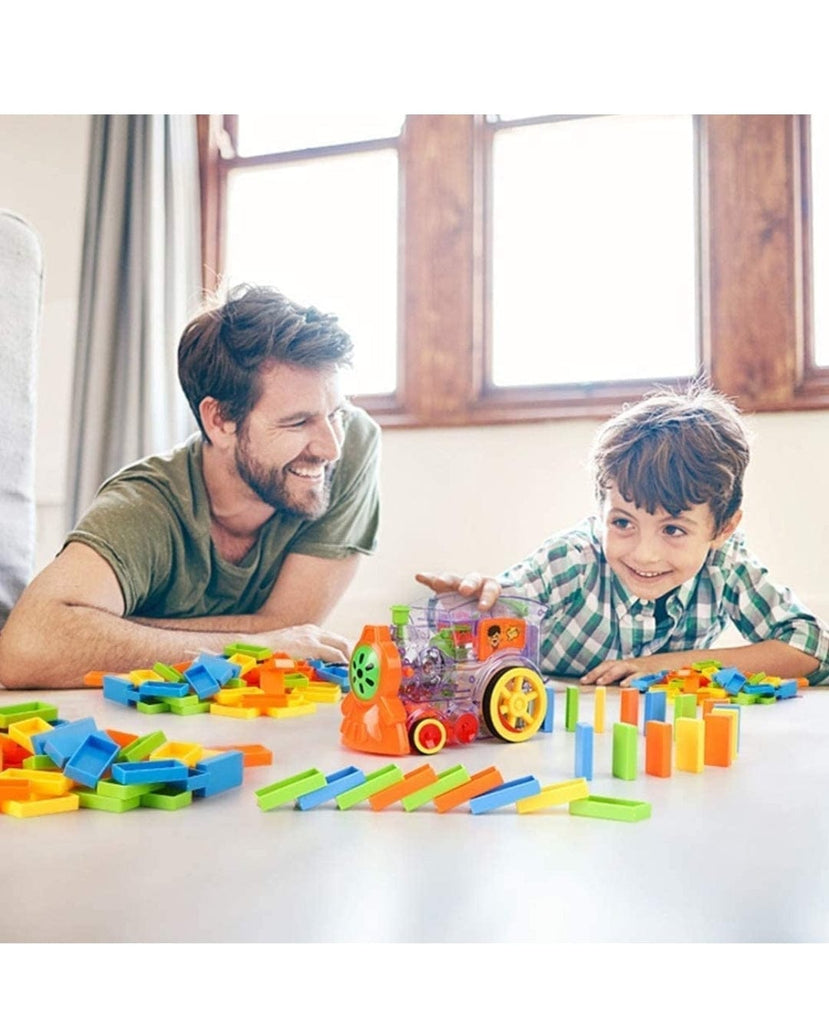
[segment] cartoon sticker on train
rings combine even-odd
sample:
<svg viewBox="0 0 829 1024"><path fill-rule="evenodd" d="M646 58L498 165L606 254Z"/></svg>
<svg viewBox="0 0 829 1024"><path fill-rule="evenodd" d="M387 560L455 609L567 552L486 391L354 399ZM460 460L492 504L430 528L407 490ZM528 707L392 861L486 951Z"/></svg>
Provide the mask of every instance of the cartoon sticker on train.
<svg viewBox="0 0 829 1024"><path fill-rule="evenodd" d="M349 690L342 703L341 741L352 750L395 756L411 753L434 754L448 744L467 744L482 734L510 742L527 741L544 723L548 698L539 669L539 624L546 610L539 602L502 595L490 611L480 612L476 600L453 594L433 598L424 606L393 605L391 625L366 625L349 663Z"/></svg>

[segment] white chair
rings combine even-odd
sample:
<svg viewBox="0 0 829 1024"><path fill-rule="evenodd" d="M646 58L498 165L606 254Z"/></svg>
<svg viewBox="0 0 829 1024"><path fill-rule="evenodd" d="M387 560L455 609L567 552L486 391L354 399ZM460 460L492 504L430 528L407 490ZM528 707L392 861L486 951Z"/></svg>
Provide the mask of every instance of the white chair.
<svg viewBox="0 0 829 1024"><path fill-rule="evenodd" d="M35 359L40 326L43 280L43 265L40 241L32 228L21 218L10 211L0 210L0 407L3 421L0 430L0 629L33 573L35 544L34 455L35 435Z"/></svg>

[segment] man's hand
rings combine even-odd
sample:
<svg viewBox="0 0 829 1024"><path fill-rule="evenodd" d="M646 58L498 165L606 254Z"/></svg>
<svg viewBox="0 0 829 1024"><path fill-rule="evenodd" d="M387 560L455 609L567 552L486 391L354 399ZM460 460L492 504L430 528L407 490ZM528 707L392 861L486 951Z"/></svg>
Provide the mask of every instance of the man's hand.
<svg viewBox="0 0 829 1024"><path fill-rule="evenodd" d="M609 685L618 684L623 687L630 686L635 677L644 673L647 670L640 659L620 659L605 661L592 669L581 678L580 683L587 685Z"/></svg>
<svg viewBox="0 0 829 1024"><path fill-rule="evenodd" d="M501 586L496 579L477 573L469 573L462 577L457 575L448 573L440 574L431 574L417 573L415 580L429 587L437 594L456 592L465 597L478 597L478 608L483 611L489 610L496 602L501 592Z"/></svg>
<svg viewBox="0 0 829 1024"><path fill-rule="evenodd" d="M283 651L296 660L314 658L333 663L347 663L351 654L351 643L340 635L313 624L305 624L244 636L244 642L260 646L266 646L275 651Z"/></svg>

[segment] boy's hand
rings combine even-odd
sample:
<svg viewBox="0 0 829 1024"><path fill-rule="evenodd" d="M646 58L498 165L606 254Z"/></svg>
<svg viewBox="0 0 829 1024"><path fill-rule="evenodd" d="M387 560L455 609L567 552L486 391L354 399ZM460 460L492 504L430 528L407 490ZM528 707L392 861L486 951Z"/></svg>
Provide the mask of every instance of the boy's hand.
<svg viewBox="0 0 829 1024"><path fill-rule="evenodd" d="M629 686L635 677L642 674L645 670L639 659L619 659L605 661L592 669L581 678L580 683L587 685L609 685L618 684L624 687Z"/></svg>
<svg viewBox="0 0 829 1024"><path fill-rule="evenodd" d="M478 608L483 611L490 609L497 600L501 592L501 586L495 578L483 576L479 573L469 573L463 577L453 574L429 574L417 573L414 578L419 582L429 587L438 594L450 592L457 592L463 596L469 597L478 596Z"/></svg>

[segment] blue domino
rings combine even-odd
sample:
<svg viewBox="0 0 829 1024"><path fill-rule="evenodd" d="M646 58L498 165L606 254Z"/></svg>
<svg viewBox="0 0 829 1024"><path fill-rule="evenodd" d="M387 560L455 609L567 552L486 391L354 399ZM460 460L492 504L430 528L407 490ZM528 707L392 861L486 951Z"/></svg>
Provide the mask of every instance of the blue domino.
<svg viewBox="0 0 829 1024"><path fill-rule="evenodd" d="M779 685L776 689L776 696L780 699L785 699L797 696L798 690L798 684L796 680L786 680Z"/></svg>
<svg viewBox="0 0 829 1024"><path fill-rule="evenodd" d="M187 696L190 691L190 686L186 681L178 683L154 681L148 681L138 686L138 693L142 700L147 697L157 697L161 698L172 697L182 697Z"/></svg>
<svg viewBox="0 0 829 1024"><path fill-rule="evenodd" d="M299 810L306 810L314 808L365 782L365 776L363 771L354 766L350 766L337 772L326 776L326 785L297 798L296 805Z"/></svg>
<svg viewBox="0 0 829 1024"><path fill-rule="evenodd" d="M126 706L135 705L139 699L138 691L131 681L123 677L112 675L104 675L102 682L102 692L104 697Z"/></svg>
<svg viewBox="0 0 829 1024"><path fill-rule="evenodd" d="M240 675L241 669L240 665L225 658L220 656L203 652L198 657L194 663L205 667L222 687L231 679Z"/></svg>
<svg viewBox="0 0 829 1024"><path fill-rule="evenodd" d="M593 726L587 723L577 723L575 730L575 753L574 778L584 778L590 782L593 777L593 737L594 733Z"/></svg>
<svg viewBox="0 0 829 1024"><path fill-rule="evenodd" d="M94 788L115 759L121 747L103 731L94 731L87 736L65 764L62 770L67 777L88 787Z"/></svg>
<svg viewBox="0 0 829 1024"><path fill-rule="evenodd" d="M117 762L112 765L112 778L116 781L124 784L137 783L152 783L183 782L189 779L189 769L187 765L176 759L158 759L152 761L130 762Z"/></svg>
<svg viewBox="0 0 829 1024"><path fill-rule="evenodd" d="M550 733L554 732L554 695L555 691L553 685L545 687L547 699L545 718L540 731Z"/></svg>
<svg viewBox="0 0 829 1024"><path fill-rule="evenodd" d="M522 798L540 793L541 787L539 782L532 774L505 783L485 793L473 798L469 801L470 811L474 814L483 813L513 803Z"/></svg>
<svg viewBox="0 0 829 1024"><path fill-rule="evenodd" d="M195 791L195 795L199 797L209 797L242 784L244 768L244 756L242 751L226 751L198 762L195 769L204 775L204 785L200 785Z"/></svg>
<svg viewBox="0 0 829 1024"><path fill-rule="evenodd" d="M57 767L62 768L88 736L97 730L94 718L84 718L56 727L49 731L37 735L33 740L42 737L39 751L35 748L36 752L45 754L50 757Z"/></svg>
<svg viewBox="0 0 829 1024"><path fill-rule="evenodd" d="M654 691L645 693L645 698L643 722L643 733L649 720L654 720L663 722L666 721L667 695L665 691Z"/></svg>
<svg viewBox="0 0 829 1024"><path fill-rule="evenodd" d="M726 690L730 695L734 695L743 689L747 681L747 677L740 671L737 668L731 667L721 669L714 673L713 680L722 688Z"/></svg>
<svg viewBox="0 0 829 1024"><path fill-rule="evenodd" d="M184 672L184 677L201 700L205 700L221 690L222 685L207 666L201 663L195 662Z"/></svg>

